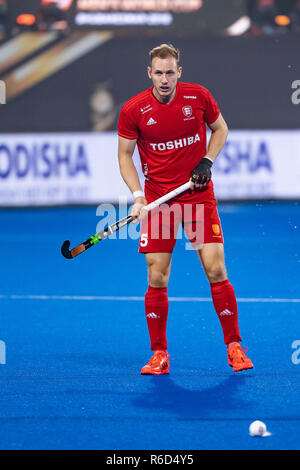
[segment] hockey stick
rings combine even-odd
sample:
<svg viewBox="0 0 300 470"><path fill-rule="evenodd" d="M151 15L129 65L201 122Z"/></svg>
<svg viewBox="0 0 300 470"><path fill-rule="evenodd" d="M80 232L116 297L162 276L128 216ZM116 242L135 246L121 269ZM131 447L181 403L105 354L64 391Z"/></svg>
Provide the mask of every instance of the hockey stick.
<svg viewBox="0 0 300 470"><path fill-rule="evenodd" d="M133 221L135 217L128 216L120 220L107 227L102 231L97 233L86 240L82 243L70 250L70 240L65 240L61 248L61 252L64 257L68 259L72 259L85 251L100 241L106 238L112 234ZM148 212L154 209L163 203L166 202L190 188L190 180L188 182L182 185L170 192L154 201L142 209Z"/></svg>

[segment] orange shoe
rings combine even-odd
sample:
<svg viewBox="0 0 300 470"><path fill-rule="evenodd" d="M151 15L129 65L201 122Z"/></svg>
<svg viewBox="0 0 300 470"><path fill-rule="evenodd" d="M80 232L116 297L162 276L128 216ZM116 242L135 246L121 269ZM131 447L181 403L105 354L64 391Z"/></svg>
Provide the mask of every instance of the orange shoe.
<svg viewBox="0 0 300 470"><path fill-rule="evenodd" d="M141 374L146 375L150 374L151 375L169 374L169 358L170 356L166 351L162 350L158 350L156 351L155 351L153 356L147 364L141 369Z"/></svg>
<svg viewBox="0 0 300 470"><path fill-rule="evenodd" d="M239 343L235 343L229 347L228 348L228 362L235 372L253 368L253 364L251 360L244 354L249 351L245 348L245 353L243 350Z"/></svg>

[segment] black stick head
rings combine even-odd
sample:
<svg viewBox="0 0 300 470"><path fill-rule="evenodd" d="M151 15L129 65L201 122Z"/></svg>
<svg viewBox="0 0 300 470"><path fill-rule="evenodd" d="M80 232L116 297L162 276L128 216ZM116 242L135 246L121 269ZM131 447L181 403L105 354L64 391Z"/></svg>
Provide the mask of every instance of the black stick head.
<svg viewBox="0 0 300 470"><path fill-rule="evenodd" d="M73 257L70 250L69 249L70 245L70 241L68 240L67 240L62 244L61 251L61 252L64 257L68 259L72 259Z"/></svg>

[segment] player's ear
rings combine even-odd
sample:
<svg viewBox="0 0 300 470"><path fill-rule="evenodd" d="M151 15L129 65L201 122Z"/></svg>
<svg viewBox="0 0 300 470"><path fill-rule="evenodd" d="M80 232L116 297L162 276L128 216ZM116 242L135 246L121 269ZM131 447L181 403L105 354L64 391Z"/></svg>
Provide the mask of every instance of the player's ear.
<svg viewBox="0 0 300 470"><path fill-rule="evenodd" d="M152 78L151 73L152 69L149 65L147 68L148 77L151 79Z"/></svg>
<svg viewBox="0 0 300 470"><path fill-rule="evenodd" d="M182 74L182 68L180 65L178 68L178 78L180 78Z"/></svg>

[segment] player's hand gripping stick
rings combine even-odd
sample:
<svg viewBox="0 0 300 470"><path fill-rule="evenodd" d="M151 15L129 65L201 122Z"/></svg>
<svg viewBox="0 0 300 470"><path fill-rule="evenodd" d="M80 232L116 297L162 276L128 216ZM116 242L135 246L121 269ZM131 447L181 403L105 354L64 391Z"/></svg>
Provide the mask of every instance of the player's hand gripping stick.
<svg viewBox="0 0 300 470"><path fill-rule="evenodd" d="M112 234L133 221L135 218L130 215L122 219L107 227L102 231L97 233L86 240L72 249L70 251L70 241L68 240L64 241L61 248L61 252L64 257L68 259L71 259L77 256L96 244L101 241L108 237ZM143 211L149 212L165 202L166 202L178 195L187 190L191 188L191 182L189 181L149 204L143 207Z"/></svg>
<svg viewBox="0 0 300 470"><path fill-rule="evenodd" d="M193 170L191 173L191 180L196 186L197 188L197 185L206 185L210 182L212 174L211 169L213 162L210 158L206 157L203 157L200 162Z"/></svg>

